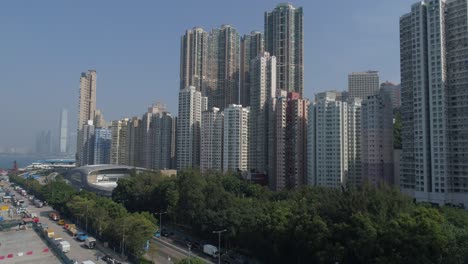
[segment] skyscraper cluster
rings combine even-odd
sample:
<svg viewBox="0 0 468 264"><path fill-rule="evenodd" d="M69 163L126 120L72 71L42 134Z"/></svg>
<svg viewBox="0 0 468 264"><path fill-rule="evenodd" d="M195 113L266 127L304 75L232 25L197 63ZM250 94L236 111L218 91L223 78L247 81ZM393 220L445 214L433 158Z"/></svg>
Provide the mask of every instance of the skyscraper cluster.
<svg viewBox="0 0 468 264"><path fill-rule="evenodd" d="M393 104L388 92L379 88L379 76L377 71L353 72L348 77L348 92L330 91L316 94L315 101L309 108L308 139L308 184L330 187L358 186L365 182L373 184L378 186L382 184L395 184L394 169L393 126Z"/></svg>
<svg viewBox="0 0 468 264"><path fill-rule="evenodd" d="M367 182L378 186L384 184L400 184L402 189L420 201L436 203L468 204L468 147L464 147L468 141L468 101L466 55L468 51L467 10L468 0L427 0L412 5L411 12L400 17L401 85L390 82L380 83L378 70L349 73L347 91L329 91L317 93L313 102L303 97L304 86L303 49L303 10L290 4L279 4L270 12L264 12L264 32L254 31L242 36L231 24L208 30L198 27L187 30L182 36L180 44L180 76L178 116L174 118L160 102L150 107L142 117L127 118L106 123L102 115L96 108L96 71L83 72L80 82L80 102L77 158L80 165L103 163L124 164L154 169L175 169L198 168L203 172L213 170L263 176L271 189L276 190L295 188L307 184L334 188L356 186ZM401 159L395 160L399 153L394 151L394 113L399 111L402 118L402 146Z"/></svg>
<svg viewBox="0 0 468 264"><path fill-rule="evenodd" d="M201 28L195 28L186 31L181 40L181 60L178 127L177 132L177 168L198 167L202 170L238 171L264 174L270 178L270 186L274 189L290 188L305 184L306 160L306 129L308 100L302 98L303 88L303 51L302 8L296 8L290 4L280 4L271 12L266 12L264 32L254 31L241 37L233 26L227 25L207 31Z"/></svg>
<svg viewBox="0 0 468 264"><path fill-rule="evenodd" d="M126 165L151 169L171 169L175 167L175 144L176 118L171 116L164 105L160 103L152 105L142 117L124 118L107 123L101 111L96 109L96 81L97 75L96 71L88 71L88 73L83 73L80 83L79 124L86 118L88 119L86 123L80 126L78 130L77 149L77 162L78 166L100 164L111 164ZM92 113L90 109L95 109Z"/></svg>

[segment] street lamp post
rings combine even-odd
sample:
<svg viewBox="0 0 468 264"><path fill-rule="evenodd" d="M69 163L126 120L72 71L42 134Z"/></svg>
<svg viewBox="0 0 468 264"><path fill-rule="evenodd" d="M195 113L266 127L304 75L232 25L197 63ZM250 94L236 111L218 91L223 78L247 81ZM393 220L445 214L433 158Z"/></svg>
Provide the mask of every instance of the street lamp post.
<svg viewBox="0 0 468 264"><path fill-rule="evenodd" d="M167 214L167 211L163 211L165 212L153 213L156 215L158 214L160 217L160 233L162 236L162 216L163 214Z"/></svg>
<svg viewBox="0 0 468 264"><path fill-rule="evenodd" d="M225 228L224 230L216 231L212 231L213 234L217 233L218 235L218 264L222 263L221 262L220 260L221 258L221 250L220 246L221 240L221 233L228 231Z"/></svg>
<svg viewBox="0 0 468 264"><path fill-rule="evenodd" d="M189 258L188 257L189 264L191 263L191 244L189 243L186 245L188 246Z"/></svg>

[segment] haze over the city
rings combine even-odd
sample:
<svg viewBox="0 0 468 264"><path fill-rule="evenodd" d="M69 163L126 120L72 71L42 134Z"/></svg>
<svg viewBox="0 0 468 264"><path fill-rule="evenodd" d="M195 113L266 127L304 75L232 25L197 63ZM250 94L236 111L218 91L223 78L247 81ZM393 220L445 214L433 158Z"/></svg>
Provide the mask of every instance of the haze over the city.
<svg viewBox="0 0 468 264"><path fill-rule="evenodd" d="M0 148L11 147L29 147L32 151L35 134L41 130L57 130L61 108L69 108L71 131L76 130L76 115L80 73L92 68L98 72L97 91L97 107L103 111L106 121L142 114L150 104L156 101L164 102L172 113L177 114L177 99L179 88L180 38L184 31L195 26L201 26L207 30L228 23L244 35L253 30L263 31L264 12L272 10L280 1L220 1L212 0L190 1L87 1L10 1L2 3L0 10L0 32L2 36L0 43L0 77L2 81L0 111ZM386 80L399 82L399 16L408 11L409 2L404 0L388 1L359 0L355 1L291 1L291 4L304 7L304 83L304 97L312 98L314 93L328 89L346 90L347 86L347 74L354 71L378 70L382 81Z"/></svg>

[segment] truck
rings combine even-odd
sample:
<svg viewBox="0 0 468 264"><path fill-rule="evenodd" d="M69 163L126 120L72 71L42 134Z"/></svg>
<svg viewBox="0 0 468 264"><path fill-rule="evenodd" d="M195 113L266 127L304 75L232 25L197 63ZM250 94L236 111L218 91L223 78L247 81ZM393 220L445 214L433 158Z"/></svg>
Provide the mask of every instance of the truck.
<svg viewBox="0 0 468 264"><path fill-rule="evenodd" d="M45 230L45 232L49 238L52 238L54 236L54 232L53 229L49 228Z"/></svg>
<svg viewBox="0 0 468 264"><path fill-rule="evenodd" d="M79 241L85 241L88 237L88 235L86 233L82 232L78 232L76 236L76 239Z"/></svg>
<svg viewBox="0 0 468 264"><path fill-rule="evenodd" d="M66 241L61 241L58 245L59 249L63 252L66 253L70 251L70 243Z"/></svg>
<svg viewBox="0 0 468 264"><path fill-rule="evenodd" d="M49 216L52 220L56 221L60 220L60 215L58 213L54 212L53 212L49 214Z"/></svg>
<svg viewBox="0 0 468 264"><path fill-rule="evenodd" d="M22 189L24 190L21 190L21 195L26 196L27 194L26 190Z"/></svg>
<svg viewBox="0 0 468 264"><path fill-rule="evenodd" d="M203 244L203 253L215 258L218 256L218 251L217 247L214 246L209 244L205 244L204 246Z"/></svg>
<svg viewBox="0 0 468 264"><path fill-rule="evenodd" d="M54 236L53 240L54 244L58 246L63 240L61 237L58 237Z"/></svg>
<svg viewBox="0 0 468 264"><path fill-rule="evenodd" d="M67 230L70 235L72 235L72 237L75 237L78 233L77 229L74 227L69 227Z"/></svg>
<svg viewBox="0 0 468 264"><path fill-rule="evenodd" d="M43 202L38 199L34 199L33 202L34 205L39 208L43 207L44 203L43 205Z"/></svg>
<svg viewBox="0 0 468 264"><path fill-rule="evenodd" d="M85 246L90 249L93 249L96 245L96 239L92 237L87 237L89 238L86 238L85 242Z"/></svg>
<svg viewBox="0 0 468 264"><path fill-rule="evenodd" d="M63 227L64 229L69 230L71 228L75 228L76 230L76 225L74 224L65 224Z"/></svg>

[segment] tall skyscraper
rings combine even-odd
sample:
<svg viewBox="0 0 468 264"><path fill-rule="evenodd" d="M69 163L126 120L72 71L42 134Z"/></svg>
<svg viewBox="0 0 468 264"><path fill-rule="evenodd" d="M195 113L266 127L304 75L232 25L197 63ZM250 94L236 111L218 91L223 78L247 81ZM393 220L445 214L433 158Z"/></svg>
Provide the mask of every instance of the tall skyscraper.
<svg viewBox="0 0 468 264"><path fill-rule="evenodd" d="M314 105L309 108L308 139L308 184L335 188L349 184L354 185L360 182L361 163L360 156L360 124L361 100L357 98L346 101L343 101L342 92L330 91L316 94Z"/></svg>
<svg viewBox="0 0 468 264"><path fill-rule="evenodd" d="M226 171L247 171L249 167L249 127L249 108L244 108L240 105L236 105L232 104L224 110L223 155L223 170Z"/></svg>
<svg viewBox="0 0 468 264"><path fill-rule="evenodd" d="M269 160L268 156L270 151L273 151L272 146L269 141L270 120L274 112L272 101L276 96L276 58L265 51L263 54L259 54L255 59L251 61L250 78L250 92L249 96L250 102L250 134L249 138L250 142L250 168L263 173L268 173L269 164Z"/></svg>
<svg viewBox="0 0 468 264"><path fill-rule="evenodd" d="M164 112L157 113L152 116L150 128L151 141L150 143L151 149L152 169L158 170L167 169L172 169L174 156L173 149L173 145L175 141L174 124L176 121L168 111L162 111Z"/></svg>
<svg viewBox="0 0 468 264"><path fill-rule="evenodd" d="M302 99L300 93L290 92L288 95L287 112L286 143L286 169L287 187L291 189L297 188L306 184L307 166L307 126L309 101L306 99Z"/></svg>
<svg viewBox="0 0 468 264"><path fill-rule="evenodd" d="M265 12L265 50L277 58L277 88L283 90L290 92L298 92L302 97L303 91L303 15L303 11L302 7L296 8L290 4L284 3L278 5L272 12Z"/></svg>
<svg viewBox="0 0 468 264"><path fill-rule="evenodd" d="M79 166L90 165L94 164L94 138L95 128L92 120L89 120L82 128L80 131L78 139L78 144L83 147L81 147L81 151L78 152L78 154Z"/></svg>
<svg viewBox="0 0 468 264"><path fill-rule="evenodd" d="M272 127L270 137L274 139L271 142L273 147L271 152L269 154L269 176L268 174L270 188L276 191L280 191L287 188L286 169L286 158L287 154L286 150L287 138L287 92L279 89L277 96L273 101L274 113L273 118L269 120L270 124Z"/></svg>
<svg viewBox="0 0 468 264"><path fill-rule="evenodd" d="M347 126L348 124L347 133L347 142L348 171L346 183L350 186L359 186L362 182L362 125L362 120L361 116L362 112L362 100L359 98L348 99L350 98L343 97L343 92L341 95L341 100L347 100ZM340 100L340 97L338 96L337 100Z"/></svg>
<svg viewBox="0 0 468 264"><path fill-rule="evenodd" d="M252 31L249 35L245 35L241 38L240 47L240 104L244 107L250 106L250 77L250 69L251 61L259 55L263 54L264 48L264 44L263 33L256 31Z"/></svg>
<svg viewBox="0 0 468 264"><path fill-rule="evenodd" d="M396 84L387 81L387 82L382 83L380 87L380 91L384 93L388 96L389 96L393 106L393 108L400 108L401 106L401 86L400 84Z"/></svg>
<svg viewBox="0 0 468 264"><path fill-rule="evenodd" d="M87 157L83 151L87 151L84 149L84 145L89 138L88 138L86 133L82 131L84 125L88 125L91 120L94 129L94 125L93 121L95 117L96 105L96 83L97 75L95 70L88 70L87 73L82 72L80 79L80 84L78 116L77 137L76 153L77 161L77 165L80 166L85 163L87 164L90 162L81 160L82 157Z"/></svg>
<svg viewBox="0 0 468 264"><path fill-rule="evenodd" d="M445 198L445 202L457 204L463 203L466 209L468 206L468 148L460 146L466 146L468 137L468 130L466 126L468 123L468 83L467 79L468 73L467 63L468 45L468 32L467 28L468 14L468 0L447 1L445 22L446 24L446 45L445 49L446 53L446 86L448 113L448 167L449 175L446 184L451 195ZM433 27L429 30L436 31L436 28ZM438 64L438 60L434 62Z"/></svg>
<svg viewBox="0 0 468 264"><path fill-rule="evenodd" d="M94 131L94 145L93 149L94 153L93 158L93 163L91 164L110 164L110 157L112 138L112 134L110 129L106 128L96 128Z"/></svg>
<svg viewBox="0 0 468 264"><path fill-rule="evenodd" d="M391 99L388 94L381 90L377 95L369 96L362 102L361 129L361 139L362 180L377 185L384 184L382 183L393 185L395 182L393 169L394 165L393 138L393 107Z"/></svg>
<svg viewBox="0 0 468 264"><path fill-rule="evenodd" d="M239 104L239 68L240 36L236 29L229 25L222 25L220 29L213 29L212 33L213 35L213 40L217 45L217 65L215 70L217 70L217 89L212 93L207 93L209 100L213 97L214 103L208 107L219 107L221 110L231 104Z"/></svg>
<svg viewBox="0 0 468 264"><path fill-rule="evenodd" d="M364 72L354 72L348 75L348 90L350 99L357 98L364 99L368 96L373 95L379 91L379 78L378 71L368 71Z"/></svg>
<svg viewBox="0 0 468 264"><path fill-rule="evenodd" d="M195 86L196 90L201 92L203 97L208 97L210 107L218 107L222 109L230 104L239 102L239 67L240 37L236 29L229 25L223 25L218 29L212 29L209 33L200 28L195 28L187 30L181 41L180 90L190 86Z"/></svg>
<svg viewBox="0 0 468 264"><path fill-rule="evenodd" d="M198 91L203 92L203 84L207 76L208 65L207 61L208 57L208 40L209 34L201 28L197 27L186 31L185 35L181 39L181 46L180 79L180 90L193 85Z"/></svg>
<svg viewBox="0 0 468 264"><path fill-rule="evenodd" d="M130 166L141 167L143 166L143 162L142 158L143 154L143 138L144 138L142 134L143 130L141 126L143 121L137 117L133 117L128 121L126 129L126 159L125 164Z"/></svg>
<svg viewBox="0 0 468 264"><path fill-rule="evenodd" d="M67 109L62 109L61 113L60 122L59 141L59 153L61 154L65 154L67 151L68 128L68 113Z"/></svg>
<svg viewBox="0 0 468 264"><path fill-rule="evenodd" d="M402 151L400 177L400 183L403 190L413 195L417 201L422 201L442 204L447 203L468 205L468 185L466 184L468 167L468 149L463 147L466 141L467 133L463 126L468 118L468 112L461 109L468 104L466 98L467 93L465 77L468 71L464 65L464 57L467 51L468 33L466 29L467 13L467 0L429 0L413 4L410 12L400 17L400 51L402 98Z"/></svg>
<svg viewBox="0 0 468 264"><path fill-rule="evenodd" d="M153 142L152 138L151 123L153 116L161 113L166 112L166 106L159 101L148 108L147 112L143 115L142 119L141 132L143 142L142 159L142 167L150 169L153 168L153 147L152 142Z"/></svg>
<svg viewBox="0 0 468 264"><path fill-rule="evenodd" d="M213 108L210 110L202 112L201 133L200 168L203 172L209 170L213 170L222 171L223 167L223 133L224 113L218 108Z"/></svg>
<svg viewBox="0 0 468 264"><path fill-rule="evenodd" d="M129 120L128 118L124 118L124 119L112 121L111 130L112 137L111 152L111 164L125 165L127 161L126 142L127 144L127 127Z"/></svg>
<svg viewBox="0 0 468 264"><path fill-rule="evenodd" d="M177 169L181 169L199 167L200 165L200 131L201 113L207 109L206 102L207 104L206 98L202 97L201 92L197 91L195 87L191 86L181 90L180 89L179 96L177 126L177 140L176 144L177 162Z"/></svg>
<svg viewBox="0 0 468 264"><path fill-rule="evenodd" d="M88 120L94 120L94 117L96 109L96 84L97 74L95 70L88 70L88 73L81 73L80 82L79 110L78 111L78 130L80 130L83 125L87 124Z"/></svg>
<svg viewBox="0 0 468 264"><path fill-rule="evenodd" d="M296 188L306 183L307 165L307 130L308 110L309 104L308 100L302 99L300 94L294 92L286 93L286 91L280 91L276 99L273 99L273 106L275 111L270 124L275 129L271 129L268 138L273 139L270 144L273 146L269 156L269 181L270 187L274 190L291 189Z"/></svg>

